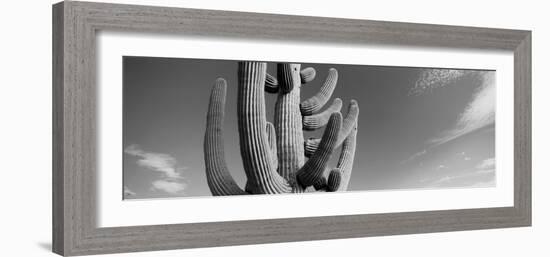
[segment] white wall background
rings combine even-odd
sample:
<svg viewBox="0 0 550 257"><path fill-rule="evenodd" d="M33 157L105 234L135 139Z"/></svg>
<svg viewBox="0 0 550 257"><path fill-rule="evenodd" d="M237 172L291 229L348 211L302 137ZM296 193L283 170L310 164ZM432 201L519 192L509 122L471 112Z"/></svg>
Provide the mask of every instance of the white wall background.
<svg viewBox="0 0 550 257"><path fill-rule="evenodd" d="M550 68L550 28L546 1L481 1L469 0L451 1L419 0L411 1L401 0L369 1L269 0L260 1L246 0L210 0L176 1L126 0L125 2L141 3L154 2L159 5L173 5L198 8L366 19L506 28L529 29L533 32L533 227L508 229L427 234L276 244L124 254L115 256L205 256L269 257L314 255L319 256L519 256L550 256L550 250L547 244L550 237L550 166L546 158L550 127L548 112L550 108L550 79L547 75ZM2 202L0 212L0 256L55 256L50 252L51 242L51 5L54 1L6 1L1 5L0 76L0 138L0 159L3 164L0 170L0 186Z"/></svg>

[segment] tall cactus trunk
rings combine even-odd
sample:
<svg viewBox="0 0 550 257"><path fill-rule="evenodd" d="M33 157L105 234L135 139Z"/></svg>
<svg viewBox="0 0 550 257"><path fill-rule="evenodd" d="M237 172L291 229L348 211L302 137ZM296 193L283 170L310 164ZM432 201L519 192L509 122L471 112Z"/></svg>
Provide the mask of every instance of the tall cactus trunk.
<svg viewBox="0 0 550 257"><path fill-rule="evenodd" d="M345 120L339 112L342 104L341 99L335 99L332 105L324 111L319 112L330 98L336 85L337 73L336 69L331 69L325 82L318 94L300 103L300 90L302 83L307 83L313 80L316 73L313 68L300 69L300 64L278 64L277 78L266 73L267 64L260 62L239 62L238 71L238 105L237 109L240 151L247 180L244 191L236 184L226 166L223 143L223 124L226 87L225 79L218 79L212 91L208 112L204 147L206 172L208 184L213 195L264 194L297 193L314 190L325 192L341 191L346 189L349 182L354 159L358 112L358 103L352 100ZM264 91L270 93L278 93L275 109L274 124L267 122ZM304 141L303 130L316 130L325 127L323 138ZM343 147L337 167L333 170L327 167L334 150L343 142Z"/></svg>
<svg viewBox="0 0 550 257"><path fill-rule="evenodd" d="M300 64L284 64L278 64L277 77L280 88L277 100L275 106L275 115L274 120L276 133L278 141L277 148L279 164L279 174L289 181L289 183L294 184L296 173L303 165L305 161L304 150L303 146L304 142L302 126L302 116L299 109L300 99Z"/></svg>
<svg viewBox="0 0 550 257"><path fill-rule="evenodd" d="M284 179L278 175L273 164L266 128L264 89L267 64L258 62L240 62L238 69L238 116L239 138L241 154L247 178L246 191L255 194L273 194L277 193L290 192L290 188Z"/></svg>

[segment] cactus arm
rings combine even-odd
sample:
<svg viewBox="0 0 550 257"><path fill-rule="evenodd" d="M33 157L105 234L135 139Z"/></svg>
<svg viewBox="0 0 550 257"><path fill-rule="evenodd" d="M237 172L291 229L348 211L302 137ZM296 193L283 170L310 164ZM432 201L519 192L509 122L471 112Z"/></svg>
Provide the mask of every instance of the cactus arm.
<svg viewBox="0 0 550 257"><path fill-rule="evenodd" d="M339 112L342 106L342 102L340 98L336 98L331 106L321 113L309 116L304 116L303 119L303 129L307 131L317 130L318 129L325 126L327 124L331 114L335 112Z"/></svg>
<svg viewBox="0 0 550 257"><path fill-rule="evenodd" d="M329 122L325 130L321 141L317 150L313 155L296 174L299 182L304 188L312 185L322 177L328 162L334 149L334 146L338 138L338 135L342 121L341 113L337 112L331 115Z"/></svg>
<svg viewBox="0 0 550 257"><path fill-rule="evenodd" d="M318 147L320 142L320 139L311 137L304 141L304 153L307 158L309 158L314 154Z"/></svg>
<svg viewBox="0 0 550 257"><path fill-rule="evenodd" d="M303 145L304 144L302 122L302 116L299 109L300 97L300 74L299 76L300 64L281 63L277 65L277 77L281 88L287 88L284 90L280 90L278 96L275 106L275 113L274 122L277 140L278 166L278 172L293 185L296 178L294 178L295 174L303 165L305 160ZM288 88L292 88L291 92L287 92Z"/></svg>
<svg viewBox="0 0 550 257"><path fill-rule="evenodd" d="M272 157L272 161L275 168L276 170L278 167L277 149L276 140L276 134L275 129L273 124L269 122L267 122L266 129L267 134L271 153L270 154Z"/></svg>
<svg viewBox="0 0 550 257"><path fill-rule="evenodd" d="M327 191L330 192L335 192L340 190L342 179L343 175L341 170L337 168L334 168L330 173L327 182Z"/></svg>
<svg viewBox="0 0 550 257"><path fill-rule="evenodd" d="M359 112L359 108L358 104L356 100L351 100L349 105L348 107L348 111L346 117L343 122L341 130L339 136L337 147L341 145L342 143L354 129L357 125L357 123Z"/></svg>
<svg viewBox="0 0 550 257"><path fill-rule="evenodd" d="M339 147L348 136L356 125L359 113L359 107L357 101L351 100L348 108L348 112L343 122L342 127L339 134L337 143L335 145L336 148ZM319 145L321 140L317 138L310 138L304 142L304 148L305 156L308 157L312 156L315 152Z"/></svg>
<svg viewBox="0 0 550 257"><path fill-rule="evenodd" d="M300 76L302 85L312 81L315 78L316 74L316 70L313 68L311 66L300 71Z"/></svg>
<svg viewBox="0 0 550 257"><path fill-rule="evenodd" d="M264 92L265 78L267 64L260 62L239 62L238 71L238 93L237 110L240 148L243 164L247 178L247 183L246 187L247 191L256 194L264 194L287 193L293 191L285 179L278 174L272 162L274 157L271 154L266 128L267 124L266 117Z"/></svg>
<svg viewBox="0 0 550 257"><path fill-rule="evenodd" d="M337 168L342 172L342 180L338 189L338 191L345 191L347 190L352 171L355 153L356 148L357 126L357 122L352 130L350 134L343 143L340 157L337 164Z"/></svg>
<svg viewBox="0 0 550 257"><path fill-rule="evenodd" d="M277 79L271 75L267 73L266 74L265 87L265 91L269 93L277 93L279 89L279 87Z"/></svg>
<svg viewBox="0 0 550 257"><path fill-rule="evenodd" d="M327 187L327 181L326 177L323 176L313 184L313 188L317 191L326 191Z"/></svg>
<svg viewBox="0 0 550 257"><path fill-rule="evenodd" d="M326 103L330 98L336 86L338 75L337 69L331 68L325 81L323 85L318 93L312 97L300 103L300 107L301 113L305 116L311 115L318 112Z"/></svg>
<svg viewBox="0 0 550 257"><path fill-rule="evenodd" d="M298 88L300 85L300 77L299 72L301 64L290 64L280 63L277 67L277 77L280 85L281 91L284 95L290 92L295 88Z"/></svg>
<svg viewBox="0 0 550 257"><path fill-rule="evenodd" d="M218 79L215 84L212 90L207 115L207 120L205 137L204 142L204 155L207 179L207 182L213 196L229 195L239 195L246 194L236 183L228 171L225 159L223 139L223 123L225 110L226 82L224 79Z"/></svg>

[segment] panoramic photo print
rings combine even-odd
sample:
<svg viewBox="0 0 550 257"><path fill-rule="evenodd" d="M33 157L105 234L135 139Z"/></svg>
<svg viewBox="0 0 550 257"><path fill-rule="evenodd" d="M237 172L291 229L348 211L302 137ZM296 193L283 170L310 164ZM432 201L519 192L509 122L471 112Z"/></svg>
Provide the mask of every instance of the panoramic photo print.
<svg viewBox="0 0 550 257"><path fill-rule="evenodd" d="M495 163L495 71L438 68L306 63L283 63L256 61L171 58L124 56L123 61L123 191L123 200L140 199L298 193L329 193L333 192L496 187Z"/></svg>

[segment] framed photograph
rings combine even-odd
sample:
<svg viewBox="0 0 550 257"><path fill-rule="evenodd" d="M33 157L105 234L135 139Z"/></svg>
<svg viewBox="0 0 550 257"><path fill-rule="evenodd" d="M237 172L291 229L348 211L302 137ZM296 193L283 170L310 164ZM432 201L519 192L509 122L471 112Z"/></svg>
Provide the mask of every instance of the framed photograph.
<svg viewBox="0 0 550 257"><path fill-rule="evenodd" d="M265 14L68 1L53 5L53 252L66 256L374 236L531 226L531 31Z"/></svg>

